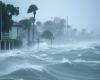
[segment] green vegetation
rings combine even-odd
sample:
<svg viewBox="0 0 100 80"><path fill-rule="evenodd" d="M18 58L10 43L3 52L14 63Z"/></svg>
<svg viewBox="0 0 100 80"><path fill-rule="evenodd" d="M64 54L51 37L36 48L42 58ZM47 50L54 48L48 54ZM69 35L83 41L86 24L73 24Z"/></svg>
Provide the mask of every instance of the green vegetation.
<svg viewBox="0 0 100 80"><path fill-rule="evenodd" d="M51 47L52 45L53 36L52 32L51 32L47 30L46 30L42 33L41 37L43 38L51 41Z"/></svg>

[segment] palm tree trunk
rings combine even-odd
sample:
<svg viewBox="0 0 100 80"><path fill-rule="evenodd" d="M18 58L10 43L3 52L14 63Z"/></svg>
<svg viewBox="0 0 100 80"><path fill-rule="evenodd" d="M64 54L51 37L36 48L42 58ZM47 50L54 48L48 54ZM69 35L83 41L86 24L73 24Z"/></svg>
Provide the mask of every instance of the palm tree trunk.
<svg viewBox="0 0 100 80"><path fill-rule="evenodd" d="M27 34L28 38L27 40L28 44L27 42L28 46L30 46L30 28L28 28L28 36Z"/></svg>
<svg viewBox="0 0 100 80"><path fill-rule="evenodd" d="M33 24L33 31L32 36L33 46L34 44L34 22Z"/></svg>
<svg viewBox="0 0 100 80"><path fill-rule="evenodd" d="M34 46L34 42L35 34L35 24L34 26L35 20L35 14L33 12L34 17L33 24L33 34L32 38L33 44Z"/></svg>
<svg viewBox="0 0 100 80"><path fill-rule="evenodd" d="M52 47L53 39L51 37L51 49Z"/></svg>
<svg viewBox="0 0 100 80"><path fill-rule="evenodd" d="M18 34L19 30L17 26L17 38L19 41L19 35Z"/></svg>
<svg viewBox="0 0 100 80"><path fill-rule="evenodd" d="M40 39L40 38L38 38L38 47L39 49Z"/></svg>

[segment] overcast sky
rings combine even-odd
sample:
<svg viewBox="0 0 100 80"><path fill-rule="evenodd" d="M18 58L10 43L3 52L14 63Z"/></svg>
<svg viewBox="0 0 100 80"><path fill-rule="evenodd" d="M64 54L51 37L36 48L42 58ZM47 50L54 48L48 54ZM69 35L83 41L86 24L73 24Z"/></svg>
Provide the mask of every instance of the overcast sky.
<svg viewBox="0 0 100 80"><path fill-rule="evenodd" d="M39 9L37 13L37 17L36 15L37 20L39 20L43 22L43 21L51 19L51 17L59 17L64 18L66 19L68 15L69 17L69 21L70 25L73 25L71 26L76 27L80 29L83 28L87 28L92 29L96 28L97 30L100 29L99 26L100 28L100 0L2 0L3 2L15 4L13 5L21 7L20 8L20 14L19 16L15 18L15 20L19 20L25 18L27 18L33 15L29 14L27 14L27 10L29 6L29 5L34 4L36 4L37 5Z"/></svg>

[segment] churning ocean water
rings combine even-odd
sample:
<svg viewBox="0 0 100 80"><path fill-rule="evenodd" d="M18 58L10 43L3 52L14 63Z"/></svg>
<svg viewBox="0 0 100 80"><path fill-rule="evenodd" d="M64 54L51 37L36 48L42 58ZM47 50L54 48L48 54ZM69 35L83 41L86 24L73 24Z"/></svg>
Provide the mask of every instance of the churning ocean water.
<svg viewBox="0 0 100 80"><path fill-rule="evenodd" d="M100 80L100 48L92 45L88 45L83 43L83 44L80 45L78 44L73 45L73 44L65 46L66 45L59 45L61 46L55 45L54 44L53 48L49 48L46 44L42 44L42 48L41 45L39 49L28 48L30 49L15 50L6 52L4 52L0 53L0 80Z"/></svg>

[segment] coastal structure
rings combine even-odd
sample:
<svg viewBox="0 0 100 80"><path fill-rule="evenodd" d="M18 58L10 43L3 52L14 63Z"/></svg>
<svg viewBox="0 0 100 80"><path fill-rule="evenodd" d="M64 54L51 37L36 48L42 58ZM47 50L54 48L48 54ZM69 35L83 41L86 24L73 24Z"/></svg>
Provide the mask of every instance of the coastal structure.
<svg viewBox="0 0 100 80"><path fill-rule="evenodd" d="M19 23L14 23L12 27L9 31L10 32L1 32L3 31L2 28L4 26L0 26L0 30L1 28L0 33L0 50L9 50L21 47L22 45L21 36L21 32L22 30L21 25L17 24Z"/></svg>

